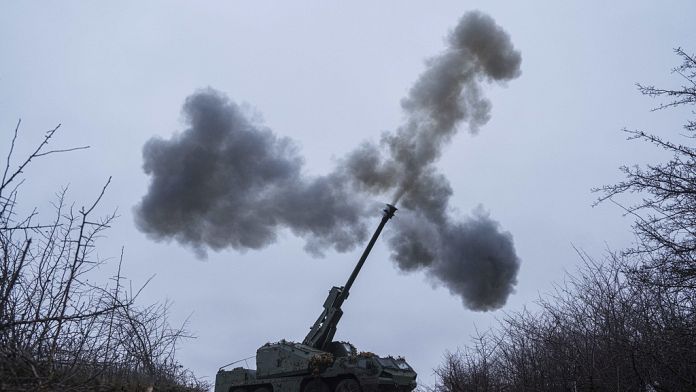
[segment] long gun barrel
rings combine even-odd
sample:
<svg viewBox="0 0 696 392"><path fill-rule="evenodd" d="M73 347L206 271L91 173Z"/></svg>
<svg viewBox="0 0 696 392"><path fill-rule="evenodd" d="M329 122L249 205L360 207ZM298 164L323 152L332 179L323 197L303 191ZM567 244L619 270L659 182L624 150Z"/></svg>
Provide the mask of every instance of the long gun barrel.
<svg viewBox="0 0 696 392"><path fill-rule="evenodd" d="M394 205L387 204L381 221L361 256L357 264L345 285L341 287L334 287L330 290L329 295L323 305L324 309L322 313L316 321L305 338L303 344L322 350L326 349L333 339L337 325L343 313L341 309L342 304L349 295L349 291L386 223L393 217L397 209Z"/></svg>
<svg viewBox="0 0 696 392"><path fill-rule="evenodd" d="M392 218L397 208L391 204L387 204L387 207L383 210L384 214L380 223L362 254L357 264L343 288L343 301L349 296L349 291L367 258L388 220Z"/></svg>

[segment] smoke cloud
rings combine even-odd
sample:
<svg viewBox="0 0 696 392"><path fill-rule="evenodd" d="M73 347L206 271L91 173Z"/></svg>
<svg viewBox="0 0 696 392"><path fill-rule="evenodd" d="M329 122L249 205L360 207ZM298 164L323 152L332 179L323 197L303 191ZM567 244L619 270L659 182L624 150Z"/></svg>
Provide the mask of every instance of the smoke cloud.
<svg viewBox="0 0 696 392"><path fill-rule="evenodd" d="M381 146L365 144L350 156L347 163L355 177L366 189L377 191L396 189L395 202L412 188L418 186L421 175L429 171L432 165L440 156L444 145L456 134L459 124L466 123L470 133L475 134L490 118L491 103L482 95L481 81L505 82L520 75L521 54L514 49L507 33L497 26L492 18L479 12L470 12L463 16L458 25L447 38L448 47L442 54L427 61L427 69L419 78L401 104L407 115L406 123L394 133L383 135Z"/></svg>
<svg viewBox="0 0 696 392"><path fill-rule="evenodd" d="M491 310L501 307L513 291L519 266L511 234L506 232L481 207L461 221L451 217L450 201L452 190L447 180L434 166L446 145L463 125L473 135L490 119L491 104L483 94L483 83L506 82L520 75L521 55L514 48L508 35L488 16L479 12L471 12L464 15L447 39L447 47L440 55L426 61L426 69L400 104L407 116L404 124L393 132L383 134L379 143L364 143L338 163L334 171L324 176L308 178L302 174L303 161L293 142L252 121L241 109L222 94L211 89L199 91L187 99L183 109L189 128L169 139L153 138L143 148L144 171L151 176L150 189L135 209L138 228L157 240L172 239L192 247L202 256L206 249L217 250L230 247L240 250L261 248L275 242L279 229L288 229L306 240L306 250L319 256L328 247L342 252L351 250L367 237L365 196L391 194L402 210L388 227L391 256L401 270L408 271L423 270L436 281L460 297L466 307L476 310Z"/></svg>
<svg viewBox="0 0 696 392"><path fill-rule="evenodd" d="M358 198L344 198L347 193L345 182L337 173L310 179L301 176L303 161L291 139L277 137L270 129L254 123L237 106L220 93L208 88L198 92L187 98L182 113L191 127L167 140L153 137L143 147L144 171L152 177L148 192L136 208L136 223L139 229L156 239L174 239L183 244L191 246L203 257L206 248L217 250L229 247L241 250L262 248L276 241L279 228L288 228L307 240L306 249L312 253L320 255L322 250L331 245L338 251L347 251L366 237L367 230L362 220L365 208Z"/></svg>

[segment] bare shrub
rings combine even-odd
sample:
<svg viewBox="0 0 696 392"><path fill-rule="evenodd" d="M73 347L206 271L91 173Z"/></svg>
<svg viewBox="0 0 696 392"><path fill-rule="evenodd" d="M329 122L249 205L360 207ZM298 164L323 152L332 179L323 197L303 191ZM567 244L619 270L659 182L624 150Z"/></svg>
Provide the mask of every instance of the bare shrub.
<svg viewBox="0 0 696 392"><path fill-rule="evenodd" d="M659 287L644 285L629 279L624 273L625 265L619 256L610 257L602 263L595 262L583 254L584 265L553 293L540 299L541 310L535 312L523 311L507 315L494 330L476 338L471 346L447 356L436 372L438 382L435 388L438 392L539 390L551 391L596 390L601 391L630 390L683 391L696 389L696 318L692 310L696 297L693 292L677 294Z"/></svg>

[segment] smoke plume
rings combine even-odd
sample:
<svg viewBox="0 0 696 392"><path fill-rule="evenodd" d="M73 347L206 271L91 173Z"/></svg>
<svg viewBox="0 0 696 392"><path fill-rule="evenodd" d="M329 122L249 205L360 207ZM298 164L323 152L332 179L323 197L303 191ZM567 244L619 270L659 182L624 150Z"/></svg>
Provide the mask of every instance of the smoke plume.
<svg viewBox="0 0 696 392"><path fill-rule="evenodd" d="M168 140L153 138L143 147L144 171L151 176L150 189L136 209L136 221L139 228L155 239L174 239L195 249L202 255L207 248L215 250L230 247L241 250L262 248L275 241L279 230L285 228L306 240L306 249L316 255L328 248L346 252L367 238L365 196L391 194L402 210L389 226L389 244L393 261L404 271L422 270L462 299L465 306L475 310L490 310L500 308L513 290L519 265L511 236L480 207L461 222L449 215L452 190L447 179L434 166L445 146L463 125L473 135L489 120L491 104L483 94L483 83L508 81L520 75L521 55L514 48L507 34L488 16L478 12L471 12L464 15L447 39L447 47L442 53L426 62L426 69L400 103L406 115L405 123L393 132L383 134L379 143L364 143L338 163L334 171L324 176L310 178L302 174L303 161L293 142L252 121L236 104L212 89L199 91L187 99L183 111L190 128Z"/></svg>
<svg viewBox="0 0 696 392"><path fill-rule="evenodd" d="M303 162L291 140L277 137L272 131L251 121L238 106L211 88L198 92L187 98L183 108L184 117L191 127L167 140L153 137L143 147L144 171L152 177L148 192L136 208L136 225L155 239L174 239L183 244L191 246L202 256L207 248L218 250L229 247L241 250L262 248L276 241L278 229L286 227L307 240L306 250L319 255L329 245L340 251L349 250L366 236L366 228L362 220L364 207L358 198L344 198L349 193L344 182L337 174L311 179L304 178L301 173Z"/></svg>

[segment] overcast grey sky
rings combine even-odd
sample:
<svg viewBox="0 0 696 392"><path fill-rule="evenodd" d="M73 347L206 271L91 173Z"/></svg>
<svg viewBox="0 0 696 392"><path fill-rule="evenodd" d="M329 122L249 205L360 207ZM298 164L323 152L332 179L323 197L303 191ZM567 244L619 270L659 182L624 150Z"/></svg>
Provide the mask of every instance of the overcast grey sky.
<svg viewBox="0 0 696 392"><path fill-rule="evenodd" d="M522 75L505 86L491 85L484 88L493 105L491 119L476 137L460 131L436 165L452 183L454 215L464 216L481 204L513 237L521 265L515 292L501 310L481 314L462 307L461 300L420 273L400 273L389 259L385 243L378 243L346 302L336 338L352 341L360 350L405 356L427 385L444 352L466 344L476 329L484 330L505 313L532 306L538 294L548 291L579 263L573 245L597 257L630 244L629 220L612 204L592 208L592 187L619 180L619 165L660 159L661 152L636 142L626 142L622 127L648 129L664 136L677 135L686 116L680 111L649 112L656 103L636 93L635 82L675 87L680 81L668 71L678 63L671 49L680 45L688 52L696 51L695 2L616 1L612 2L504 1L352 2L348 5L330 5L326 2L150 2L4 2L0 7L0 151L5 152L17 118L23 118L20 148L26 151L50 128L63 124L55 146L91 145L91 149L39 161L27 171L22 203L49 212L52 193L68 183L77 205L90 202L110 175L114 180L101 206L105 212L118 207L121 216L97 250L102 257L116 257L125 246L125 273L137 285L156 274L141 302L172 300L172 320L179 323L191 314L189 327L199 338L183 344L178 358L198 375L213 378L218 366L253 354L262 343L282 339L301 340L316 317L330 286L343 284L361 251L333 253L317 259L304 252L303 241L285 232L280 241L262 250L211 252L204 262L178 243L154 242L135 228L132 209L146 193L148 180L142 169L142 145L155 134L167 138L186 127L180 111L185 98L198 89L211 86L253 110L274 133L294 139L300 147L308 175L330 173L336 161L364 141L377 141L383 131L393 130L404 122L400 102L424 68L424 60L443 51L445 37L467 10L479 9L495 19L522 54Z"/></svg>

